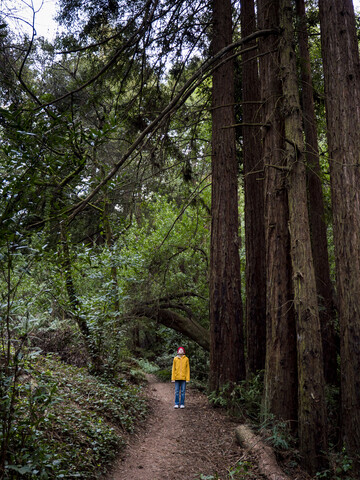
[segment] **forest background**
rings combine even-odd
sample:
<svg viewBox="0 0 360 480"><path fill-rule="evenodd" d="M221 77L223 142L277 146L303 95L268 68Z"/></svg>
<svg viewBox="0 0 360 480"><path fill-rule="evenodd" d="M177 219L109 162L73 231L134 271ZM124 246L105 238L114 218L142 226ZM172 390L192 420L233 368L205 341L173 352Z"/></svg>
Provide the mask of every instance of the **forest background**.
<svg viewBox="0 0 360 480"><path fill-rule="evenodd" d="M68 450L62 436L71 429L71 412L61 412L63 395L80 395L96 379L96 403L131 431L135 417L144 416L144 407L130 381L139 380L141 368L156 368L166 377L175 346L182 342L191 356L195 381L207 386L212 402L243 410L245 398L254 395L246 405L256 422L274 428L282 424L295 440L301 466L322 479L357 475L360 434L360 299L360 202L359 198L360 104L360 69L356 18L351 0L310 2L282 0L190 2L180 1L60 1L59 16L63 31L52 40L18 32L7 20L14 6L5 2L1 28L1 321L1 474L6 478L26 477L62 478L69 468L78 468L76 448ZM81 430L100 431L103 442L87 444L93 462L109 460L104 453L118 441L113 429L103 430L93 417L83 416ZM83 367L77 388L70 383L76 367ZM105 401L117 387L118 405Z"/></svg>

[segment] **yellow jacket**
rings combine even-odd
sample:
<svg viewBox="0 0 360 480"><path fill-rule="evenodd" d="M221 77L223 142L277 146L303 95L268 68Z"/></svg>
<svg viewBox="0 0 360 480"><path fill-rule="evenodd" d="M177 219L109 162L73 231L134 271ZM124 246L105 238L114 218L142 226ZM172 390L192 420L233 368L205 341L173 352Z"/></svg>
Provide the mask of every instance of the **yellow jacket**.
<svg viewBox="0 0 360 480"><path fill-rule="evenodd" d="M173 361L172 373L172 377L171 379L172 381L179 380L183 380L190 381L190 372L189 359L184 354L182 357L176 356Z"/></svg>

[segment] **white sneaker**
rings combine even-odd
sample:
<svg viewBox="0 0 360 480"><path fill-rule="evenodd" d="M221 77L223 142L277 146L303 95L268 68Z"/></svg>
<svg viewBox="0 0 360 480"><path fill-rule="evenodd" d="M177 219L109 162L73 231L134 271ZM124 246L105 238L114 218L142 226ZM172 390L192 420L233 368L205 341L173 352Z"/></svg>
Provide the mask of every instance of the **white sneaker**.
<svg viewBox="0 0 360 480"><path fill-rule="evenodd" d="M180 405L181 410L182 409L185 408L185 405Z"/></svg>
<svg viewBox="0 0 360 480"><path fill-rule="evenodd" d="M179 405L174 405L175 410L176 409L179 408Z"/></svg>

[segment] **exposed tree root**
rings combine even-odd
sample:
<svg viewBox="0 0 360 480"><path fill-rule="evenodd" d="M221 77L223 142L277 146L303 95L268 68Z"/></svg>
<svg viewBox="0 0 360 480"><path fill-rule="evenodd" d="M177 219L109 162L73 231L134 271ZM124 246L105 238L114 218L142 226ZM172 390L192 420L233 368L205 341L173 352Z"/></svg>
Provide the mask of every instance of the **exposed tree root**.
<svg viewBox="0 0 360 480"><path fill-rule="evenodd" d="M241 425L237 427L235 432L238 443L249 451L251 451L252 456L255 456L256 460L257 460L260 473L266 476L270 480L291 480L281 469L277 463L276 459L271 447L265 445L260 437L251 432L250 428L245 425Z"/></svg>

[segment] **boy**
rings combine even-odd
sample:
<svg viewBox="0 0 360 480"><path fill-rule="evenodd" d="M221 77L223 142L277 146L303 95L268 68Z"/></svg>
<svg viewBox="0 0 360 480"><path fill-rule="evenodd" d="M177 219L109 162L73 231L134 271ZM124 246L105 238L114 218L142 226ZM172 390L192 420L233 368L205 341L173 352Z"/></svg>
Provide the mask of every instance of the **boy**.
<svg viewBox="0 0 360 480"><path fill-rule="evenodd" d="M171 382L175 382L175 403L174 408L185 408L185 401L186 383L190 381L190 371L189 360L185 354L185 350L183 347L179 347L177 351L177 356L173 359L172 374Z"/></svg>

